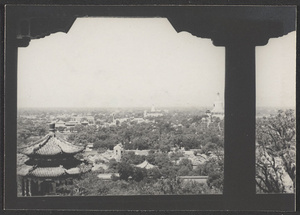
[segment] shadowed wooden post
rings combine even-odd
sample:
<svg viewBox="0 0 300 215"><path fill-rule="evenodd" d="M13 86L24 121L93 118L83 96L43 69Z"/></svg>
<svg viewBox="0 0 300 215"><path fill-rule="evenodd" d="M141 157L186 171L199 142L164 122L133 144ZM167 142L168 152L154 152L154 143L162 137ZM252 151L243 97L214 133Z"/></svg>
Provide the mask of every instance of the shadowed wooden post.
<svg viewBox="0 0 300 215"><path fill-rule="evenodd" d="M259 45L266 45L271 34L278 33L281 29L281 24L272 22L256 22L243 20L232 25L230 21L224 23L227 27L223 28L222 34L216 36L212 39L216 46L225 46L225 98L224 139L224 152L225 156L224 163L224 195L226 199L226 207L233 210L241 208L246 209L251 209L255 204L253 201L256 193L255 172L255 137L256 115L256 103L255 62L255 47Z"/></svg>
<svg viewBox="0 0 300 215"><path fill-rule="evenodd" d="M255 126L256 121L255 68L255 47L258 46L266 45L270 37L277 37L288 33L292 27L289 29L283 25L283 21L273 20L265 18L265 13L258 10L249 11L245 10L243 15L234 9L227 8L227 14L226 18L219 18L218 15L209 17L212 18L204 24L199 14L198 20L191 23L178 20L174 17L171 21L174 27L178 32L186 30L197 36L212 39L214 46L225 46L225 96L224 141L224 189L223 191L225 208L234 210L243 209L245 210L257 207L257 202L254 201L256 193L255 174ZM256 18L261 17L261 19Z"/></svg>
<svg viewBox="0 0 300 215"><path fill-rule="evenodd" d="M24 178L20 179L22 180L22 196L25 196L25 189Z"/></svg>
<svg viewBox="0 0 300 215"><path fill-rule="evenodd" d="M224 144L225 155L229 155L224 162L225 175L224 180L224 195L232 199L246 198L247 196L255 194L255 46L251 44L232 44L226 46L226 69L225 80L226 84L225 91L225 146Z"/></svg>

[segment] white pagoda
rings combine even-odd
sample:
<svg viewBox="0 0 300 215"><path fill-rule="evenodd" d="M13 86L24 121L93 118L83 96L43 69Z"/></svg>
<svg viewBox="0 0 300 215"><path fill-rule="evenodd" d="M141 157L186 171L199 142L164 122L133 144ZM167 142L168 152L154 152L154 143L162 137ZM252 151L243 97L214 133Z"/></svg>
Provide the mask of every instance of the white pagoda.
<svg viewBox="0 0 300 215"><path fill-rule="evenodd" d="M213 105L213 109L211 110L211 114L212 116L220 118L222 120L224 117L224 109L223 102L220 97L220 93L217 93L217 98Z"/></svg>

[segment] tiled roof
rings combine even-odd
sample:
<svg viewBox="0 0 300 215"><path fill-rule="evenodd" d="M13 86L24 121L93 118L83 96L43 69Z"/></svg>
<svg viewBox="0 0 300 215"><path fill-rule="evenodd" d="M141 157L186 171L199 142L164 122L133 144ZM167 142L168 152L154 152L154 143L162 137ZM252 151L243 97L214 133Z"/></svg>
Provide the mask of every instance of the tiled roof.
<svg viewBox="0 0 300 215"><path fill-rule="evenodd" d="M54 138L49 138L51 139L48 139L47 143L46 143L40 147L35 150L34 153L40 155L53 155L60 154L62 150L61 149L57 143L56 142Z"/></svg>
<svg viewBox="0 0 300 215"><path fill-rule="evenodd" d="M69 154L75 154L84 150L84 146L79 146L69 143L61 138L52 133L50 133L43 138L39 140L31 145L20 149L20 152L24 154L29 156L34 155L51 156L60 154L64 153Z"/></svg>
<svg viewBox="0 0 300 215"><path fill-rule="evenodd" d="M56 167L36 167L25 165L22 166L17 169L17 174L20 176L27 176L43 178L49 178L58 177L66 175L75 175L79 174L84 173L79 167L72 168L70 169L66 169L62 166Z"/></svg>
<svg viewBox="0 0 300 215"><path fill-rule="evenodd" d="M77 153L83 151L85 147L83 146L78 146L70 143L60 138L56 138L60 141L59 145L63 152L66 153L70 153L72 154Z"/></svg>
<svg viewBox="0 0 300 215"><path fill-rule="evenodd" d="M74 175L79 174L81 173L80 168L76 167L74 168L72 168L65 171L70 175Z"/></svg>
<svg viewBox="0 0 300 215"><path fill-rule="evenodd" d="M61 167L38 167L30 172L29 173L28 175L30 176L41 177L58 177L66 174L66 169L60 166Z"/></svg>
<svg viewBox="0 0 300 215"><path fill-rule="evenodd" d="M146 160L144 162L138 165L135 166L140 168L151 169L157 167L151 164Z"/></svg>
<svg viewBox="0 0 300 215"><path fill-rule="evenodd" d="M107 180L111 180L112 175L116 175L114 176L119 177L119 173L101 173L103 174L99 174L96 176L100 179Z"/></svg>

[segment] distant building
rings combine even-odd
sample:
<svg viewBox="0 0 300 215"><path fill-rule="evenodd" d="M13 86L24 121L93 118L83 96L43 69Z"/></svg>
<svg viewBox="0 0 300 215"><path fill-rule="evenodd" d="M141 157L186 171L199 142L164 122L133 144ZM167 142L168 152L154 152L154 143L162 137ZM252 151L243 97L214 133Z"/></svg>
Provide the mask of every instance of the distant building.
<svg viewBox="0 0 300 215"><path fill-rule="evenodd" d="M76 122L78 124L81 122L82 118L82 116L77 116L79 115L74 114L71 119L71 121Z"/></svg>
<svg viewBox="0 0 300 215"><path fill-rule="evenodd" d="M158 117L163 116L163 112L160 110L156 110L154 106L153 105L150 112L147 112L147 110L144 111L144 118L149 117Z"/></svg>
<svg viewBox="0 0 300 215"><path fill-rule="evenodd" d="M143 118L135 118L131 120L131 121L139 123L148 122L148 121Z"/></svg>
<svg viewBox="0 0 300 215"><path fill-rule="evenodd" d="M120 176L119 173L101 173L103 174L98 174L97 177L102 180L108 181L112 180L112 176L114 175L115 177L119 177Z"/></svg>
<svg viewBox="0 0 300 215"><path fill-rule="evenodd" d="M55 121L55 128L60 132L64 132L66 130L66 126L64 121L60 120L59 119L56 123Z"/></svg>
<svg viewBox="0 0 300 215"><path fill-rule="evenodd" d="M89 143L86 145L85 152L89 152L93 151L94 145L93 143Z"/></svg>
<svg viewBox="0 0 300 215"><path fill-rule="evenodd" d="M89 125L89 122L86 120L85 120L81 122L81 125L85 125L83 126Z"/></svg>
<svg viewBox="0 0 300 215"><path fill-rule="evenodd" d="M122 144L120 143L116 145L113 149L114 158L119 162L121 160L122 156L123 152L124 154L124 149Z"/></svg>
<svg viewBox="0 0 300 215"><path fill-rule="evenodd" d="M76 121L70 121L65 123L66 127L73 127L79 123Z"/></svg>
<svg viewBox="0 0 300 215"><path fill-rule="evenodd" d="M196 182L202 184L206 184L208 179L208 176L178 176L177 178L181 179L184 182L182 183L192 182Z"/></svg>
<svg viewBox="0 0 300 215"><path fill-rule="evenodd" d="M88 122L90 125L94 125L95 123L94 117L90 115L88 115L85 117Z"/></svg>
<svg viewBox="0 0 300 215"><path fill-rule="evenodd" d="M56 122L55 125L56 128L63 127L65 127L65 122L61 120L60 120Z"/></svg>
<svg viewBox="0 0 300 215"><path fill-rule="evenodd" d="M136 155L143 156L147 156L148 155L150 150L126 150L126 152L132 152Z"/></svg>
<svg viewBox="0 0 300 215"><path fill-rule="evenodd" d="M157 166L151 164L146 160L140 164L136 165L135 166L139 168L148 169L158 168L157 167Z"/></svg>
<svg viewBox="0 0 300 215"><path fill-rule="evenodd" d="M213 117L217 117L221 119L221 121L224 117L224 109L223 102L220 97L220 93L217 93L217 98L213 105L213 109L211 111L211 116Z"/></svg>
<svg viewBox="0 0 300 215"><path fill-rule="evenodd" d="M129 120L129 118L119 118L117 119L113 118L113 122L111 122L115 125L120 125L124 122L130 121Z"/></svg>

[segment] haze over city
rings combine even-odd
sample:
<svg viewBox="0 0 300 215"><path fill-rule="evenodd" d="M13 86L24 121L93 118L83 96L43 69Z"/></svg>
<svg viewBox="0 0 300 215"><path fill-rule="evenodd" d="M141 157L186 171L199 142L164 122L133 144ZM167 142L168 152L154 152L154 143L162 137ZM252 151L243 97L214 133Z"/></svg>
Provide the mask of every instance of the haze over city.
<svg viewBox="0 0 300 215"><path fill-rule="evenodd" d="M166 18L81 18L76 20L68 33L56 33L41 39L31 41L29 46L25 48L19 48L18 67L18 107L150 107L154 105L158 107L194 107L212 106L218 91L223 100L225 80L225 47L215 47L210 40L196 37L186 32L177 33ZM295 45L296 33L293 32L275 40L271 39L266 47L256 47L257 91L257 106L295 107L295 68L296 58Z"/></svg>

